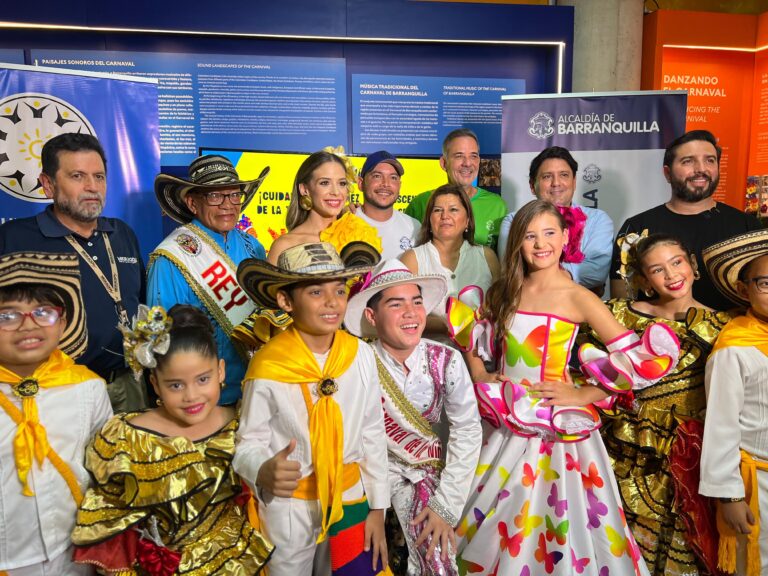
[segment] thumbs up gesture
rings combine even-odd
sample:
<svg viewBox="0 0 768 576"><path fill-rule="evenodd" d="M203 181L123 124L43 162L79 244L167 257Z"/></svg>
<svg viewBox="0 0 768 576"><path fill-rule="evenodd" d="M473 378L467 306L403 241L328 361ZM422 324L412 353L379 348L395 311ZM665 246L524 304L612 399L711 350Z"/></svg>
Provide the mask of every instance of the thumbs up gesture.
<svg viewBox="0 0 768 576"><path fill-rule="evenodd" d="M289 457L295 449L297 443L296 439L291 439L288 445L278 452L271 458L265 461L259 470L256 480L256 484L263 489L266 490L279 497L291 497L293 493L298 487L298 482L300 478L300 463L294 460L290 460Z"/></svg>

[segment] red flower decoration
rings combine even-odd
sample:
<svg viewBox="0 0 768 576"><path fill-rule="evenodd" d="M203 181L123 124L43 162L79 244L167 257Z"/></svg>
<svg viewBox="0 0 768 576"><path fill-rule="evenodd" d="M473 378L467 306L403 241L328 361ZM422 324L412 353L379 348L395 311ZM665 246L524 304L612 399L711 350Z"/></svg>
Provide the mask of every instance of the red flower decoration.
<svg viewBox="0 0 768 576"><path fill-rule="evenodd" d="M164 547L158 546L148 539L141 539L138 541L136 557L137 562L142 569L152 576L172 576L176 571L180 562L181 554Z"/></svg>
<svg viewBox="0 0 768 576"><path fill-rule="evenodd" d="M362 277L350 288L348 296L351 299L355 295L369 287L371 283L372 277L371 272L369 272Z"/></svg>
<svg viewBox="0 0 768 576"><path fill-rule="evenodd" d="M558 206L557 208L564 217L569 234L569 239L563 251L563 261L569 263L580 263L584 260L585 256L580 249L581 242L587 217L579 207L570 207Z"/></svg>

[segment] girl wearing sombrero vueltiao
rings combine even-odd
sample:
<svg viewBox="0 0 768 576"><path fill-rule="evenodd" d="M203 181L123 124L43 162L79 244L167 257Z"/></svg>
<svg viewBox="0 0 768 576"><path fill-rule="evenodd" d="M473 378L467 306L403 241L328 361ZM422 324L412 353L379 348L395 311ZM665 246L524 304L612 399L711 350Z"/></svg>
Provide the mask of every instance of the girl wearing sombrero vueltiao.
<svg viewBox="0 0 768 576"><path fill-rule="evenodd" d="M705 381L708 408L705 420L701 465L700 493L717 499L719 543L719 569L728 572L751 576L768 575L768 438L768 229L737 236L707 248L702 253L703 260L716 287L733 302L749 307L745 315L734 318L723 329L707 362Z"/></svg>
<svg viewBox="0 0 768 576"><path fill-rule="evenodd" d="M269 250L268 261L272 264L276 264L281 253L288 248L301 244L316 242L330 242L339 253L350 241L361 241L373 246L381 253L381 240L376 230L360 218L345 210L348 201L350 185L355 181L355 171L343 153L343 149L328 147L312 154L302 163L295 178L286 220L286 226L288 233L276 239Z"/></svg>
<svg viewBox="0 0 768 576"><path fill-rule="evenodd" d="M339 256L329 243L300 244L282 251L276 266L262 260L247 260L238 267L238 280L251 297L266 308L281 307L294 318L290 327L270 340L253 357L245 377L241 427L233 466L258 497L258 513L265 535L277 546L269 569L271 576L302 576L314 573L338 576L364 576L386 571L387 557L383 515L390 502L387 472L387 447L378 374L373 351L367 344L339 329L347 306L346 280L369 271L379 254L367 244L357 242L349 244Z"/></svg>

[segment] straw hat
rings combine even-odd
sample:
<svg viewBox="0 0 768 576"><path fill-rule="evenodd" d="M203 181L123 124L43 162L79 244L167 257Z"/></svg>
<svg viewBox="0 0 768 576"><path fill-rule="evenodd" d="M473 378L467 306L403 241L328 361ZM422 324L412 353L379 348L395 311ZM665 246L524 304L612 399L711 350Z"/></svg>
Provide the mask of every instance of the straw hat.
<svg viewBox="0 0 768 576"><path fill-rule="evenodd" d="M755 259L761 256L768 255L768 230L764 229L739 235L711 246L702 251L703 262L715 286L728 298L737 304L749 306L749 302L740 295L737 290L737 282L742 269Z"/></svg>
<svg viewBox="0 0 768 576"><path fill-rule="evenodd" d="M192 190L212 191L218 189L238 186L246 195L240 211L245 209L268 174L270 169L266 166L256 180L241 181L231 161L223 156L213 155L205 155L197 158L191 163L188 170L189 180L162 173L157 176L154 183L156 198L163 211L174 220L182 224L190 223L195 217L186 205L185 197Z"/></svg>
<svg viewBox="0 0 768 576"><path fill-rule="evenodd" d="M347 244L339 255L331 244L324 242L297 245L287 249L279 255L277 266L271 264L265 260L255 259L244 259L237 268L237 281L253 301L267 308L278 308L276 295L279 290L296 283L310 281L344 280L367 273L381 257L374 247L366 243L358 241Z"/></svg>
<svg viewBox="0 0 768 576"><path fill-rule="evenodd" d="M416 284L420 286L425 310L428 315L438 305L446 294L448 290L446 280L440 275L414 275L398 259L391 259L380 263L364 280L360 290L349 299L344 323L349 332L357 336L370 338L378 336L376 330L365 317L364 312L368 302L374 295L388 288L408 284Z"/></svg>
<svg viewBox="0 0 768 576"><path fill-rule="evenodd" d="M66 312L66 325L59 343L59 348L74 359L83 353L87 346L87 332L85 318L85 311L81 293L79 259L76 254L17 252L0 256L0 288L11 288L19 284L35 284L47 286L55 290L63 300Z"/></svg>

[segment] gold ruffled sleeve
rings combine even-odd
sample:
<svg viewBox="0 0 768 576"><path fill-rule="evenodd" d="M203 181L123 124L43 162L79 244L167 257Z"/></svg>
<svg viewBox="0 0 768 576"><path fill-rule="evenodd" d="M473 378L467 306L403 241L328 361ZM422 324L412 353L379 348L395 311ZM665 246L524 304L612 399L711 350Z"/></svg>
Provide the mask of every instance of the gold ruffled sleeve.
<svg viewBox="0 0 768 576"><path fill-rule="evenodd" d="M182 554L178 573L223 574L255 574L263 567L274 548L248 521L241 497L243 486L231 467L238 420L234 419L215 434L197 443L183 437L167 437L130 425L137 413L114 416L95 437L86 451L86 466L93 476L95 486L89 489L79 510L72 540L78 546L94 545L109 539L134 526L145 530L151 516L164 546Z"/></svg>

